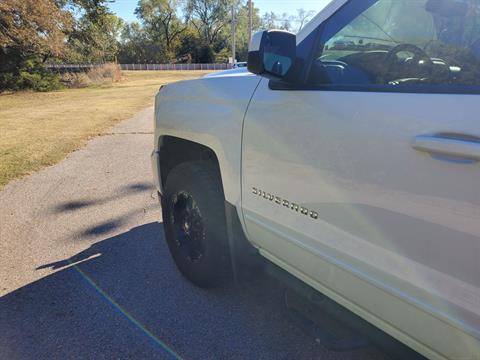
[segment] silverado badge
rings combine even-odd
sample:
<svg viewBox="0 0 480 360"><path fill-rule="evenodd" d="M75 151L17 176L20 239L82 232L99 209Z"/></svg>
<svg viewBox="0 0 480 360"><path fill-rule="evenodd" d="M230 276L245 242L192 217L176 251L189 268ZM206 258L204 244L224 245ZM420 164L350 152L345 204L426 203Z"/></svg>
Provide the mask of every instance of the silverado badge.
<svg viewBox="0 0 480 360"><path fill-rule="evenodd" d="M282 206L303 215L308 216L313 219L317 220L319 218L319 214L304 207L298 204L285 199L275 195L268 193L257 188L253 187L252 190L253 194L262 197L262 198L280 206Z"/></svg>

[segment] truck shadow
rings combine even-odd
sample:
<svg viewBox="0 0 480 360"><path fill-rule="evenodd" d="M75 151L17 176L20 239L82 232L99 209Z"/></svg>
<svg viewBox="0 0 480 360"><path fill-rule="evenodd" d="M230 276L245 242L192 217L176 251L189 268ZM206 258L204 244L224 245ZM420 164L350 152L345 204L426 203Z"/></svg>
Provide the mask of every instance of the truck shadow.
<svg viewBox="0 0 480 360"><path fill-rule="evenodd" d="M74 358L97 359L158 359L182 357L196 359L309 359L335 356L319 345L292 322L283 304L283 286L267 276L260 273L257 280L245 285L207 292L192 286L180 276L170 258L163 236L162 224L150 223L94 244L88 249L68 259L41 266L55 270L53 274L17 290L0 298L0 359L70 359ZM364 349L356 352L342 354L343 359L383 359L374 349Z"/></svg>

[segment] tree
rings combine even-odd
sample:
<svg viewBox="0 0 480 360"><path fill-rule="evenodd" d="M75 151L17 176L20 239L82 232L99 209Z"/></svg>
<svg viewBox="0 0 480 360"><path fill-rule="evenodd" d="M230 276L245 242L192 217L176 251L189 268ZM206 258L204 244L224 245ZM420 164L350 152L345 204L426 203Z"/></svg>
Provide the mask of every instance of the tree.
<svg viewBox="0 0 480 360"><path fill-rule="evenodd" d="M84 16L93 23L100 23L106 14L111 14L111 13L106 3L111 3L116 0L55 0L56 4L61 8L65 9L71 13L79 14Z"/></svg>
<svg viewBox="0 0 480 360"><path fill-rule="evenodd" d="M29 53L34 53L41 56L58 55L62 54L64 47L64 43L65 33L70 30L72 22L72 18L69 13L59 8L54 0L2 0L0 3L0 51L4 53L15 49L24 54Z"/></svg>
<svg viewBox="0 0 480 360"><path fill-rule="evenodd" d="M186 31L181 35L180 40L180 44L177 50L177 61L184 63L207 63L211 62L214 57L213 51L211 51L211 47L207 46L201 38L195 28L189 26Z"/></svg>
<svg viewBox="0 0 480 360"><path fill-rule="evenodd" d="M263 28L267 30L273 29L277 27L277 25L276 25L278 20L277 16L274 12L270 12L264 14L261 21L262 25Z"/></svg>
<svg viewBox="0 0 480 360"><path fill-rule="evenodd" d="M297 10L297 14L295 18L295 20L297 24L297 32L301 31L306 24L316 15L316 12L312 10L308 11L302 8L298 9Z"/></svg>
<svg viewBox="0 0 480 360"><path fill-rule="evenodd" d="M249 34L248 30L249 26L249 10L248 5L244 5L239 8L237 15L236 37L237 41L237 52L236 57L238 61L246 61L248 57L249 38ZM261 29L263 25L260 17L258 8L253 8L253 31L255 32ZM228 55L231 56L231 53Z"/></svg>
<svg viewBox="0 0 480 360"><path fill-rule="evenodd" d="M112 14L110 14L105 17L104 30L105 32L103 40L104 42L102 47L105 49L105 55L111 59L113 58L116 59L119 49L119 39L121 35L126 24L123 19Z"/></svg>
<svg viewBox="0 0 480 360"><path fill-rule="evenodd" d="M294 17L286 13L283 13L281 17L280 17L278 21L279 23L279 29L292 32L294 28L292 24L293 21L295 20Z"/></svg>
<svg viewBox="0 0 480 360"><path fill-rule="evenodd" d="M187 26L177 17L177 11L184 2L180 0L140 0L134 13L141 19L145 26L147 31L151 36L153 41L164 41L166 50L169 58L173 59L175 54L175 48L178 44L177 41L180 35L187 30Z"/></svg>
<svg viewBox="0 0 480 360"><path fill-rule="evenodd" d="M138 23L134 22L125 26L122 33L121 38L119 54L118 56L121 63L163 63L168 61L164 44L153 41L147 31Z"/></svg>
<svg viewBox="0 0 480 360"><path fill-rule="evenodd" d="M278 15L273 12L265 13L262 19L262 27L266 29L272 29L276 28L297 33L302 30L307 23L311 20L316 13L315 11L307 11L302 8L297 9L297 15L290 15L284 12L282 15Z"/></svg>
<svg viewBox="0 0 480 360"><path fill-rule="evenodd" d="M217 41L219 36L229 23L229 17L230 11L233 1L231 0L188 0L185 11L187 18L190 22L197 30L200 36L208 45L212 45Z"/></svg>
<svg viewBox="0 0 480 360"><path fill-rule="evenodd" d="M1 0L0 5L0 89L16 89L32 88L38 90L49 90L59 86L58 78L47 72L43 65L51 57L63 55L65 48L65 35L70 30L73 19L68 12L60 8L54 0Z"/></svg>
<svg viewBox="0 0 480 360"><path fill-rule="evenodd" d="M112 62L116 60L119 47L118 39L125 25L124 21L113 14L105 13L101 17L99 22L92 22L90 18L86 16L81 17L75 24L74 32L69 36L69 50L67 60L73 62Z"/></svg>
<svg viewBox="0 0 480 360"><path fill-rule="evenodd" d="M69 34L68 38L69 50L67 61L82 62L97 62L114 61L118 50L118 38L124 25L123 20L113 15L106 4L112 0L57 0L63 7L76 15L73 29Z"/></svg>

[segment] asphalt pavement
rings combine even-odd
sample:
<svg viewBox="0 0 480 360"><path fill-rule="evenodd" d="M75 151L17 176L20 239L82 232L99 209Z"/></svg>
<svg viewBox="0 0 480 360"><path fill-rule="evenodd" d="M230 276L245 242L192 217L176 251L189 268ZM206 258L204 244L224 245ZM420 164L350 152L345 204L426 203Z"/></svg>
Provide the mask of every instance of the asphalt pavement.
<svg viewBox="0 0 480 360"><path fill-rule="evenodd" d="M194 287L181 277L169 256L164 238L159 203L152 185L149 155L153 146L152 123L153 109L149 108L117 126L109 133L91 140L83 150L72 153L61 163L9 184L0 194L0 359L225 359L385 359L377 349L369 347L347 352L333 352L326 349L314 336L303 330L285 307L283 285L263 273L252 282L212 291L205 291Z"/></svg>

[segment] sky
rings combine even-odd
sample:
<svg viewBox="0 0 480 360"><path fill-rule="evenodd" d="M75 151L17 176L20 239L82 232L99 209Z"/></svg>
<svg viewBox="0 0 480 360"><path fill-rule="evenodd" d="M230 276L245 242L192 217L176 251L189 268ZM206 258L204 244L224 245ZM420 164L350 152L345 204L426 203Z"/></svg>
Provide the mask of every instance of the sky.
<svg viewBox="0 0 480 360"><path fill-rule="evenodd" d="M317 12L323 8L330 0L254 0L254 5L260 9L261 14L272 11L278 14L288 13L292 15L296 13L296 9L303 8L306 10L313 10ZM115 0L115 2L109 6L119 16L128 21L133 21L137 20L134 13L138 0Z"/></svg>

